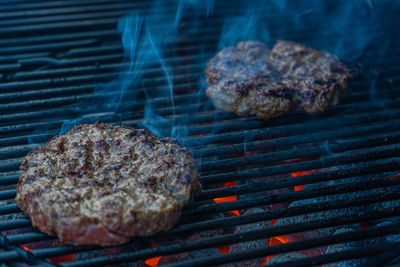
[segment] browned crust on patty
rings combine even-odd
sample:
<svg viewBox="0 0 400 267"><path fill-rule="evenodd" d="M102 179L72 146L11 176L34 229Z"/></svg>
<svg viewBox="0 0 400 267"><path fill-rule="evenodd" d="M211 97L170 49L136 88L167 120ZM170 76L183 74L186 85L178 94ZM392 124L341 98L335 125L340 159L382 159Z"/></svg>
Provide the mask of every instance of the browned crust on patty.
<svg viewBox="0 0 400 267"><path fill-rule="evenodd" d="M291 41L278 40L270 54L269 60L280 74L281 82L290 85L293 89L300 109L311 114L325 111L329 107L339 104L340 100L347 98L350 94L348 84L355 74L355 71L350 69L343 64L336 56L324 51L315 50Z"/></svg>
<svg viewBox="0 0 400 267"><path fill-rule="evenodd" d="M241 115L255 115L260 119L267 119L279 116L297 107L308 113L324 112L329 106L337 105L341 100L349 95L348 84L355 72L350 70L335 56L326 52L321 52L290 41L278 40L271 51L264 43L257 41L251 41L239 42L236 47L229 47L222 50L209 62L205 73L207 78L208 88L206 92L218 108Z"/></svg>
<svg viewBox="0 0 400 267"><path fill-rule="evenodd" d="M56 235L64 242L82 245L99 245L104 246L125 243L135 236L146 236L170 229L178 220L183 206L190 201L192 195L200 191L201 186L198 180L198 172L195 167L195 162L187 149L179 146L170 138L161 139L142 129L132 129L120 126L113 126L98 122L94 124L84 124L75 127L65 135L53 138L44 145L33 150L25 158L20 168L23 170L18 183L16 200L19 206L31 219L33 225L49 235Z"/></svg>
<svg viewBox="0 0 400 267"><path fill-rule="evenodd" d="M206 92L216 106L221 109L241 115L249 114L254 115L261 119L266 119L284 114L294 106L291 89L279 83L277 79L279 75L274 67L267 61L270 51L264 43L256 41L248 41L246 42L239 42L236 47L228 47L219 52L208 64L206 71L208 87Z"/></svg>

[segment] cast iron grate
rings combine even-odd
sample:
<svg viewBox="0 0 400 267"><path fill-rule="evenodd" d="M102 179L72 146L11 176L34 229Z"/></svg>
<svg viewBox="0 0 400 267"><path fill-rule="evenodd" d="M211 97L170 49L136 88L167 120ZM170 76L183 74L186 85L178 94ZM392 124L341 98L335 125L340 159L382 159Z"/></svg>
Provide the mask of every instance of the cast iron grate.
<svg viewBox="0 0 400 267"><path fill-rule="evenodd" d="M85 266L119 264L126 266L153 266L165 264L169 266L206 266L222 264L266 264L270 266L289 266L336 263L380 265L392 261L400 254L399 216L400 178L397 174L400 166L399 88L398 49L400 38L394 28L396 21L389 16L398 9L388 3L372 3L368 12L386 11L386 19L368 28L369 40L354 63L362 72L352 86L353 94L349 100L321 115L311 116L297 112L265 122L249 117L238 117L215 109L205 95L203 74L206 63L220 47L226 24L241 13L244 4L222 1L210 2L213 12L199 15L203 7L196 6L183 14L175 34L168 39L162 51L165 60L162 64L153 58L142 68L133 72L141 74L140 78L126 88L117 108L105 100L119 96L126 80L114 79L131 65L124 58L124 48L116 29L119 20L131 10L140 12L142 17L152 17L152 3L142 2L101 0L69 1L2 1L0 8L0 165L0 246L0 261L12 266L20 264L39 265ZM148 127L159 135L175 135L181 144L189 147L198 161L204 190L193 203L184 209L180 223L170 231L152 237L136 238L127 245L109 248L67 246L29 226L30 222L17 207L14 200L19 165L27 152L58 133L71 122L93 122L97 120L134 127ZM336 52L331 45L344 36L341 32L325 31L324 18L317 9L288 20L273 12L262 17L268 24L271 45L276 38L288 39ZM343 43L360 42L360 36L365 37L366 22L355 15ZM165 2L161 19L165 21L176 20L177 2ZM341 7L327 3L318 7L322 10L335 10ZM162 24L153 27L164 30ZM102 86L110 84L106 91Z"/></svg>

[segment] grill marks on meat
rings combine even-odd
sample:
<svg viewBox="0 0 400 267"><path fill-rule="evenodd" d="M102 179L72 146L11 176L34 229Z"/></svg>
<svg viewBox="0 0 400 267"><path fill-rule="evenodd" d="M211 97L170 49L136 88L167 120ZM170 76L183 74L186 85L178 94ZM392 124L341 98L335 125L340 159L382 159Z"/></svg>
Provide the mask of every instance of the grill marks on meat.
<svg viewBox="0 0 400 267"><path fill-rule="evenodd" d="M266 119L284 114L295 104L291 96L291 91L278 81L279 74L275 68L268 62L270 51L265 44L255 41L249 41L247 42L239 42L236 47L228 47L219 52L208 64L206 72L208 87L207 94L218 108L241 115L252 114L262 119Z"/></svg>
<svg viewBox="0 0 400 267"><path fill-rule="evenodd" d="M33 225L38 227L43 232L51 235L55 234L64 242L83 245L111 245L124 243L135 236L146 236L170 229L178 219L183 205L189 202L193 194L199 192L201 188L194 162L188 150L179 146L170 138L159 139L145 130L137 130L119 126L114 127L103 123L96 123L91 125L86 124L75 127L65 135L56 137L50 140L43 146L35 149L26 156L20 168L23 170L18 183L16 200L20 208L30 216Z"/></svg>
<svg viewBox="0 0 400 267"><path fill-rule="evenodd" d="M208 86L207 94L218 108L241 115L255 115L260 119L267 119L279 116L287 112L296 106L310 114L324 111L330 106L337 105L341 99L348 97L348 82L354 76L355 72L348 68L335 56L323 51L318 51L290 41L278 40L271 51L264 43L257 41L251 41L239 42L236 47L228 47L219 52L208 64L206 74Z"/></svg>
<svg viewBox="0 0 400 267"><path fill-rule="evenodd" d="M324 111L330 106L337 105L341 99L345 99L349 96L348 83L353 77L355 72L344 65L336 56L324 51L318 51L293 42L288 41L278 40L271 52L269 59L279 72L281 81L293 90L293 96L299 103L299 107L306 112L311 114Z"/></svg>

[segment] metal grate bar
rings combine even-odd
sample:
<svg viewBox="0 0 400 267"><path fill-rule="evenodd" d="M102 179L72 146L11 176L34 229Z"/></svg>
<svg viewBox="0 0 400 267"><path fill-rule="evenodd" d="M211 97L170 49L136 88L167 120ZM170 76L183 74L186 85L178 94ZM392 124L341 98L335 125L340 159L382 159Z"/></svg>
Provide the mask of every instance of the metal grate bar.
<svg viewBox="0 0 400 267"><path fill-rule="evenodd" d="M6 221L0 222L0 244L7 251L0 251L0 262L24 261L29 264L51 264L40 259L87 251L103 254L94 258L86 255L62 266L105 265L215 247L317 229L370 222L371 228L344 234L333 235L217 256L187 258L171 266L214 265L344 242L383 237L391 233L399 233L398 225L372 226L378 221L395 222L393 216L400 216L400 208L395 200L400 198L400 180L397 175L400 165L400 131L398 126L400 88L398 46L400 39L391 23L365 27L365 19L353 20L345 41L358 45L358 34L378 33L365 48L358 67L363 74L352 86L353 93L350 100L330 109L324 115L310 116L296 111L287 116L267 121L259 121L251 117L241 117L216 110L203 92L205 63L219 48L225 20L239 13L231 2L217 1L208 19L194 25L191 11L181 18L184 24L176 38L171 36L163 52L170 72L174 75L174 87L167 88L165 74L158 61L150 62L140 72L146 92L158 97L148 100L142 88L128 88L125 94L128 100L135 99L135 106L127 100L121 102L117 113L106 110L104 104L92 104L93 110L85 113L85 121L99 120L135 127L141 126L145 106L150 103L157 114L163 116L163 122L176 126L176 130L188 134L178 141L191 149L200 166L203 191L184 211L180 221L173 230L150 237L136 238L120 253L107 253L105 248L54 245L55 238L36 231L12 199L15 195L21 159L27 152L58 133L62 124L83 114L82 107L98 99L93 95L94 83L105 83L115 78L127 64L123 62L123 47L115 28L119 17L131 10L139 11L143 16L151 14L151 3L103 0L43 1L37 4L27 0L5 1L0 7L0 62L0 147L0 201L0 214ZM298 18L301 23L293 27L276 19L273 11L264 16L268 24L271 45L275 37L297 41L313 47L332 49L342 39L341 32L324 31L320 17L312 13L304 13ZM385 252L383 246L373 246L339 253L329 254L281 264L304 265L367 257ZM312 221L236 233L237 226L304 215L311 217L318 213L327 212L349 212L349 216L331 216ZM280 204L285 208L243 215L242 209ZM176 3L169 1L166 6L162 17L175 19ZM166 240L179 237L182 242L150 248L150 243ZM223 229L223 236L201 237L203 231ZM236 201L215 204L213 198L236 196ZM17 246L27 243L43 247L27 251ZM117 96L119 83L115 91L97 95L100 98ZM237 181L237 186L218 188L223 184L230 181ZM337 5L330 5L328 9L342 17ZM225 212L240 209L241 216L229 216ZM314 171L304 176L292 177L297 171ZM198 240L187 241L186 236L199 234ZM293 201L304 201L300 206L289 206ZM165 135L171 135L167 127L160 132ZM308 185L298 192L292 187ZM151 29L164 29L163 22ZM310 202L316 198L325 197L322 202ZM173 89L174 106L168 92ZM133 242L144 243L137 247ZM154 124L162 121L154 118ZM265 192L265 197L257 197Z"/></svg>
<svg viewBox="0 0 400 267"><path fill-rule="evenodd" d="M179 226L167 233L157 235L159 236L172 237L184 233L211 229L216 227L220 228L220 227L224 228L246 223L252 223L263 220L267 220L298 215L305 214L327 210L333 210L339 208L345 208L379 202L398 199L400 195L400 191L391 190L387 190L384 194L381 192L369 195L361 195L356 198L349 199L345 201L342 199L301 206L297 207L271 211L250 215L243 215L239 217L227 218L223 220L214 220ZM11 244L19 244L48 239L51 237L41 233L31 233L27 234L9 236L8 239ZM45 257L50 257L48 249L41 249L39 254L38 250L34 250L33 253L40 258ZM400 182L398 176L388 177L398 185ZM70 253L72 249L77 252L77 248L69 248L67 247L64 253ZM340 193L351 192L348 190L344 190L343 192L339 190ZM371 189L371 187L367 188L363 190ZM369 180L364 182L368 184Z"/></svg>
<svg viewBox="0 0 400 267"><path fill-rule="evenodd" d="M356 182L342 183L338 185L323 187L323 186L313 189L304 189L300 191L276 194L270 194L262 198L254 198L217 204L207 204L199 206L194 203L183 210L183 216L197 216L200 214L207 214L215 212L221 212L240 209L279 203L312 198L336 194L362 191L368 189L373 189L388 186L398 185L400 182L399 177L395 176L394 177L376 178L377 177L360 182L361 181ZM266 191L264 190L259 190L257 186L253 192ZM254 182L255 186L260 185ZM190 206L196 206L193 208Z"/></svg>
<svg viewBox="0 0 400 267"><path fill-rule="evenodd" d="M211 263L214 264L221 264L239 260L248 259L264 256L272 255L280 253L300 250L332 244L341 243L348 241L354 241L366 239L383 235L399 233L400 231L397 224L387 227L376 227L373 229L362 230L355 233L347 233L339 234L328 237L313 238L305 241L296 241L288 244L272 246L264 248L258 248L237 253L198 259L194 259L189 262L191 266L205 266ZM322 258L317 258L319 261L314 263L314 257L308 260L300 261L298 262L311 262L311 264L316 264L320 261L325 262L335 261L338 258L334 257L332 261L328 253L328 256L319 256ZM182 261L184 262L175 263L166 265L166 266L173 267L187 266L189 261ZM363 257L368 256L363 250L359 250L359 252ZM374 253L374 255L384 250L386 248L380 247L380 249ZM67 263L62 266L82 266L80 265L75 265ZM346 258L353 256L348 251ZM339 256L344 256L341 254L335 254ZM368 251L370 249L364 249Z"/></svg>
<svg viewBox="0 0 400 267"><path fill-rule="evenodd" d="M318 265L330 262L335 262L353 259L363 258L366 257L370 257L377 254L385 252L387 249L387 247L398 246L398 243L388 243L384 246L373 246L365 248L356 249L352 249L347 251L332 253L327 254L322 256L318 256L290 262L284 262L277 264L272 264L267 266L276 267L280 267L301 266ZM373 266L380 266L378 265L370 265Z"/></svg>
<svg viewBox="0 0 400 267"><path fill-rule="evenodd" d="M396 207L389 211L383 210L376 213L331 218L324 220L320 220L310 221L306 224L295 224L288 226L275 227L271 229L248 231L237 234L229 234L212 238L207 238L197 241L189 241L182 244L154 248L136 252L124 253L110 257L99 257L85 260L63 263L62 266L95 266L126 261L138 260L138 259L198 249L221 246L234 243L290 234L296 232L301 232L321 228L364 222L380 218L386 218L400 215L400 207ZM338 242L343 242L351 240L365 239L369 237L374 237L392 233L396 233L400 230L397 225L357 231L354 233L348 233L326 237L321 237L316 240L312 239L290 243L274 248L274 246L261 249L264 255L276 254L291 251L330 244L334 240L343 239ZM228 255L224 256L207 258L208 262L218 263L219 258L228 259L228 261L237 260L236 256L230 255L236 258L231 258ZM195 264L197 260L192 260L190 264Z"/></svg>
<svg viewBox="0 0 400 267"><path fill-rule="evenodd" d="M342 145L342 150L335 150L341 146L333 146L333 151L337 152L346 151L348 148L353 150L345 155L337 154L324 156L322 159L310 160L306 162L301 162L290 164L284 164L276 165L280 160L305 157L317 156L319 152L325 151L319 148L289 149L282 151L243 157L236 159L225 159L218 161L214 161L207 162L205 159L199 167L202 174L212 176L213 170L217 168L224 171L224 176L223 180L230 180L225 176L244 165L248 167L270 163L277 166L263 167L265 176L304 170L311 170L329 167L337 165L383 158L395 156L399 149L399 144L396 145L397 139L391 141L395 141L388 146L386 142L390 139L383 140L387 141L381 144L371 143L367 143L360 141L347 146ZM13 165L13 162L20 162L21 158L14 158L16 159L0 162L0 169L11 171L19 167ZM207 183L219 181L214 178L205 176L201 179ZM8 153L6 150L2 152Z"/></svg>

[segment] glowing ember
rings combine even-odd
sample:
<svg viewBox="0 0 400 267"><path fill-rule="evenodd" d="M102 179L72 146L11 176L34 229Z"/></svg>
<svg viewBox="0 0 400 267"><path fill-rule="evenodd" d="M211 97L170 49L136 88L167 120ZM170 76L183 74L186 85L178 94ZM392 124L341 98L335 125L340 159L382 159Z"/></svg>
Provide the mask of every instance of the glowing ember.
<svg viewBox="0 0 400 267"><path fill-rule="evenodd" d="M278 236L274 237L271 237L269 241L269 246L272 246L281 244L288 243L290 242L288 238L284 236ZM263 264L265 265L270 259L276 256L277 255L271 255L267 257L266 258Z"/></svg>
<svg viewBox="0 0 400 267"><path fill-rule="evenodd" d="M314 170L310 170L312 171L303 171L295 172L291 173L291 176L294 177L307 175L317 172ZM294 191L299 191L303 189L304 185L297 185L299 186L294 186Z"/></svg>
<svg viewBox="0 0 400 267"><path fill-rule="evenodd" d="M305 161L312 160L312 158L297 158L295 159L287 160L278 164L283 165L284 165L292 163L303 162ZM295 177L307 175L318 172L316 171L318 170L306 170L308 171L304 171L292 172L290 176ZM299 191L303 189L304 185L297 185L299 186L294 186L294 191Z"/></svg>
<svg viewBox="0 0 400 267"><path fill-rule="evenodd" d="M271 224L273 225L280 219L273 219L272 221L271 219Z"/></svg>
<svg viewBox="0 0 400 267"><path fill-rule="evenodd" d="M161 256L157 256L159 257L154 257L146 260L145 262L145 266L154 267L158 266L158 264L160 260L163 257Z"/></svg>
<svg viewBox="0 0 400 267"><path fill-rule="evenodd" d="M230 245L226 245L228 246L222 246L218 247L218 248L222 254L226 254L229 253L230 249Z"/></svg>
<svg viewBox="0 0 400 267"><path fill-rule="evenodd" d="M269 242L269 246L277 245L287 243L291 242L290 241L287 237L288 236L278 236L270 238ZM313 160L313 158L296 158L294 159L286 160L282 162L279 163L279 165L284 165L288 164ZM318 170L309 170L305 171L292 172L290 177L295 177L307 175L318 172ZM304 185L297 185L299 186L294 186L293 189L295 191L299 191L303 189ZM264 265L272 258L277 255L271 255L267 257L266 256L264 263ZM271 219L271 224L273 225L280 219L273 219L272 221Z"/></svg>
<svg viewBox="0 0 400 267"><path fill-rule="evenodd" d="M162 257L163 256L158 256L156 257L155 257L145 260L145 266L151 267L155 267L159 265L158 264L160 260ZM156 243L152 242L151 247L156 247L157 245Z"/></svg>
<svg viewBox="0 0 400 267"><path fill-rule="evenodd" d="M222 203L235 201L237 200L237 196L229 196L225 197L219 198L214 198L215 203ZM225 246L223 246L217 247L223 255L229 253L231 246L229 245ZM227 182L222 185L221 188L227 187L236 186L237 182L235 181L231 181L233 182ZM238 210L233 210L229 212L235 215L239 216L240 214Z"/></svg>
<svg viewBox="0 0 400 267"><path fill-rule="evenodd" d="M57 265L63 262L69 262L73 260L74 256L74 254L66 254L68 255L64 255L56 257L49 258L52 264ZM28 251L32 250L31 249L25 246L23 246L23 249Z"/></svg>
<svg viewBox="0 0 400 267"><path fill-rule="evenodd" d="M234 196L227 196L229 197L216 198L214 199L215 203L223 203L227 202L236 201L238 197ZM226 254L229 253L231 246L229 245L225 246L222 246L218 247L218 248L222 254ZM231 181L233 182L227 182L222 185L221 188L227 187L236 186L237 182L235 181ZM229 212L235 215L239 216L240 214L238 210L229 211Z"/></svg>
<svg viewBox="0 0 400 267"><path fill-rule="evenodd" d="M293 177L302 176L312 173L309 171L300 171L302 172L297 172L291 173L292 178ZM294 186L294 191L299 191L303 189L304 185L300 185L298 186Z"/></svg>
<svg viewBox="0 0 400 267"><path fill-rule="evenodd" d="M301 186L294 186L294 191L299 191L303 189L304 185L299 185Z"/></svg>
<svg viewBox="0 0 400 267"><path fill-rule="evenodd" d="M49 258L49 259L53 264L58 265L59 263L72 261L74 256L73 254L67 254L62 256Z"/></svg>
<svg viewBox="0 0 400 267"><path fill-rule="evenodd" d="M269 243L270 246L277 245L281 244L288 243L290 242L288 238L284 236L278 236L270 238Z"/></svg>
<svg viewBox="0 0 400 267"><path fill-rule="evenodd" d="M222 203L235 201L237 200L237 196L226 196L228 197L214 198L215 203ZM229 187L234 186L236 186L236 181L231 181L233 182L227 182L222 185L221 188ZM240 214L238 210L229 211L229 212L235 215L239 216Z"/></svg>

